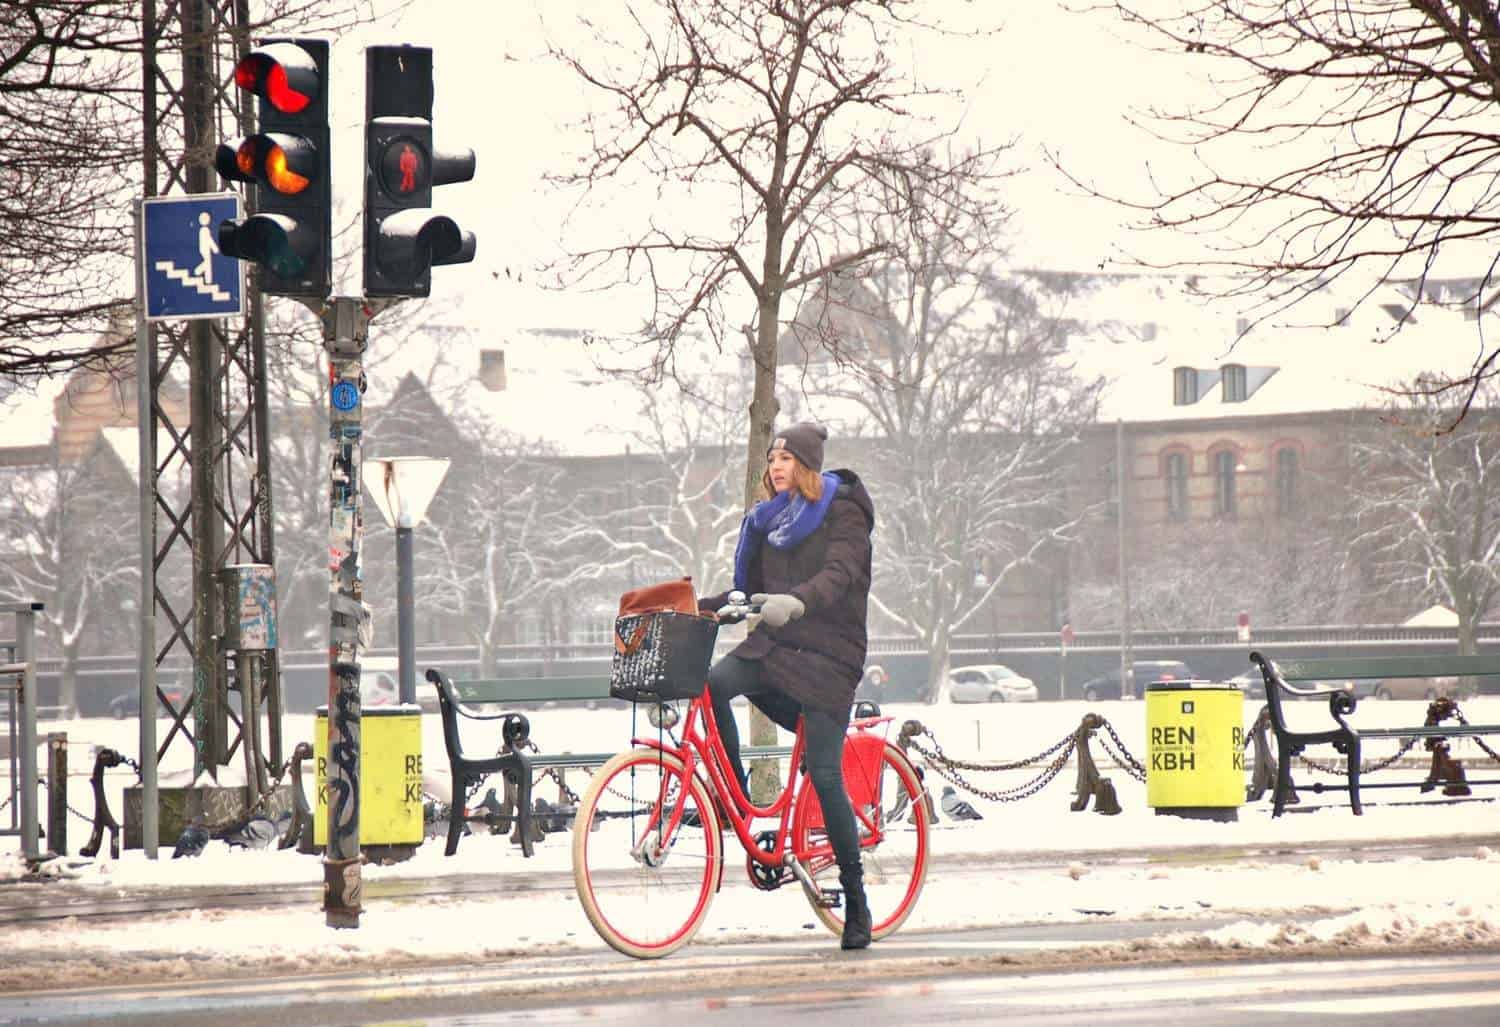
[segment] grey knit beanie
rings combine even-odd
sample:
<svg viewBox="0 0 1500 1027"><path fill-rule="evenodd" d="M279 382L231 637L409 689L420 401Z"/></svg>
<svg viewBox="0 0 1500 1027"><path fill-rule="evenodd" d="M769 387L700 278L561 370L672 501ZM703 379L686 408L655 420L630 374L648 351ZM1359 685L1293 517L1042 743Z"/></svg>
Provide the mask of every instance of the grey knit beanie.
<svg viewBox="0 0 1500 1027"><path fill-rule="evenodd" d="M814 472L821 472L823 464L824 442L828 436L826 428L809 422L801 422L793 425L776 433L767 452L768 460L773 450L782 449L790 452L804 465Z"/></svg>

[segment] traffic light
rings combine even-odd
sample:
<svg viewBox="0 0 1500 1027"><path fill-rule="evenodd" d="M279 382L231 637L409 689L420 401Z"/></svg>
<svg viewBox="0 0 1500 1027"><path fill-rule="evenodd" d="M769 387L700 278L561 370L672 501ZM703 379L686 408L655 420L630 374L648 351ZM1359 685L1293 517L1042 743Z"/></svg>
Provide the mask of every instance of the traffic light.
<svg viewBox="0 0 1500 1027"><path fill-rule="evenodd" d="M225 220L219 225L218 238L221 253L258 264L261 292L273 295L325 298L331 290L331 202L328 106L329 44L324 40L266 40L236 64L235 83L259 96L257 134L217 146L215 166L224 179L256 184L255 213L241 221Z"/></svg>
<svg viewBox="0 0 1500 1027"><path fill-rule="evenodd" d="M477 162L472 149L444 153L434 150L432 122L433 90L431 49L411 46L375 46L367 49L366 182L365 186L363 284L367 297L424 297L430 294L430 268L435 265L465 263L474 259L476 244L474 233L463 231L453 219L431 211L432 187L472 180Z"/></svg>

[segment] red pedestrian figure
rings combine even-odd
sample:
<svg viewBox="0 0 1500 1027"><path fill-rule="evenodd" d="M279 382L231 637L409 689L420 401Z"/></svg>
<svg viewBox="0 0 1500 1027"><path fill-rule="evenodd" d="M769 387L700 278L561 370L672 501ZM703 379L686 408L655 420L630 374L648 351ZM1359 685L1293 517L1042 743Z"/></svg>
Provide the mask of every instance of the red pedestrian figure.
<svg viewBox="0 0 1500 1027"><path fill-rule="evenodd" d="M399 158L398 166L401 173L401 179L399 187L400 192L404 193L413 192L416 188L415 174L418 166L418 156L411 144L405 145Z"/></svg>

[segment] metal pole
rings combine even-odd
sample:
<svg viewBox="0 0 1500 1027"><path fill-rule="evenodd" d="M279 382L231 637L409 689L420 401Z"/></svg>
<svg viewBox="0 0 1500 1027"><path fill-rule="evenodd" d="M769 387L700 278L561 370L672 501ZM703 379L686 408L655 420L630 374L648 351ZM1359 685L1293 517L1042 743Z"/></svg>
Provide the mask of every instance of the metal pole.
<svg viewBox="0 0 1500 1027"><path fill-rule="evenodd" d="M134 203L136 267L136 372L138 444L138 526L140 569L137 663L139 704L138 728L142 792L142 844L147 860L156 860L159 841L159 819L155 701L156 679L155 587L155 493L156 489L155 420L151 402L154 391L152 334L144 312L141 201Z"/></svg>
<svg viewBox="0 0 1500 1027"><path fill-rule="evenodd" d="M330 478L330 619L327 770L328 817L323 908L327 927L358 928L361 909L360 809L361 745L360 659L368 619L362 599L361 549L362 533L362 423L364 376L362 360L371 308L360 298L333 297L322 311L325 344L330 360L329 421L334 450Z"/></svg>
<svg viewBox="0 0 1500 1027"><path fill-rule="evenodd" d="M1116 479L1118 571L1122 601L1120 658L1121 674L1121 697L1133 693L1132 666L1133 662L1131 653L1132 637L1131 602L1127 553L1126 508L1126 493L1127 469L1123 427L1123 420L1118 418L1116 436Z"/></svg>
<svg viewBox="0 0 1500 1027"><path fill-rule="evenodd" d="M402 704L416 703L414 622L413 531L411 527L397 525L396 532L398 643L398 697Z"/></svg>
<svg viewBox="0 0 1500 1027"><path fill-rule="evenodd" d="M21 679L20 790L22 854L25 859L34 860L40 858L37 798L36 721L37 688L36 683L35 612L43 608L41 603L29 603L15 609L16 625L17 659L24 666Z"/></svg>
<svg viewBox="0 0 1500 1027"><path fill-rule="evenodd" d="M47 837L49 850L58 855L65 855L67 851L67 841L68 735L62 732L52 732L47 735L48 759L48 802Z"/></svg>

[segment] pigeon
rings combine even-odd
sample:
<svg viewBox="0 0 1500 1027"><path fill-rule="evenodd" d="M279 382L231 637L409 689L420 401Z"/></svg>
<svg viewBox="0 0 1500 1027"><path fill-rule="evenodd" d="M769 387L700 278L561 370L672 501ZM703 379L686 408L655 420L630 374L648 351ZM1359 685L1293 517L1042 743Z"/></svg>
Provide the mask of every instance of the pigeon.
<svg viewBox="0 0 1500 1027"><path fill-rule="evenodd" d="M270 818L263 816L254 816L239 827L223 836L225 842L232 847L251 849L263 849L271 847L279 838L280 832L276 823Z"/></svg>
<svg viewBox="0 0 1500 1027"><path fill-rule="evenodd" d="M941 794L940 805L943 812L951 819L956 821L971 820L980 820L984 817L966 801L959 798L951 785L945 785Z"/></svg>
<svg viewBox="0 0 1500 1027"><path fill-rule="evenodd" d="M483 818L490 825L492 833L504 833L510 830L512 825L511 816L505 812L504 807L497 796L495 788L491 787L486 792L483 798L473 809L478 810L483 810Z"/></svg>
<svg viewBox="0 0 1500 1027"><path fill-rule="evenodd" d="M543 830L549 833L559 833L570 828L573 814L569 813L561 806L554 806L541 797L536 797L533 806L535 816Z"/></svg>
<svg viewBox="0 0 1500 1027"><path fill-rule="evenodd" d="M202 825L192 824L184 829L178 839L171 858L193 857L200 856L210 839L209 833Z"/></svg>

